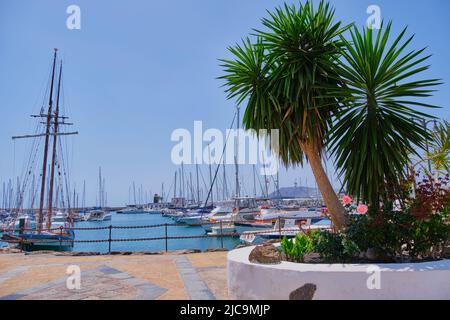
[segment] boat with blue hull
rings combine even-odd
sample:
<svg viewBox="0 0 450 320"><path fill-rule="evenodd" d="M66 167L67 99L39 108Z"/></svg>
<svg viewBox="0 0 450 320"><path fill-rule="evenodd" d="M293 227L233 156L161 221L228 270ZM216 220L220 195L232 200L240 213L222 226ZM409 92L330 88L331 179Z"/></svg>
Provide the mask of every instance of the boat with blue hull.
<svg viewBox="0 0 450 320"><path fill-rule="evenodd" d="M69 186L66 173L67 169L64 159L63 152L59 153L58 148L61 144L61 136L75 135L79 132L67 132L60 129L65 125L73 125L65 121L69 118L60 113L60 101L62 66L60 62L58 79L56 79L57 67L57 48L53 55L53 65L51 73L48 95L48 106L47 113L42 106L40 113L32 116L42 124L42 132L30 135L16 136L12 139L30 138L37 139L44 138L44 144L42 170L40 174L41 178L40 199L36 221L32 221L24 216L23 201L27 179L24 180L23 185L18 194L17 208L13 210L12 218L2 234L1 240L14 247L19 247L25 250L71 250L74 244L75 234L72 228L75 214L70 207L70 195L67 189L66 197L62 197L63 186ZM53 209L59 204L67 213L67 220L65 221L64 215ZM35 170L33 162L26 167L26 175ZM57 222L53 218L54 210ZM47 200L47 208L43 209ZM47 169L51 170L48 176ZM55 189L60 191L55 193Z"/></svg>
<svg viewBox="0 0 450 320"><path fill-rule="evenodd" d="M51 232L33 233L13 234L7 233L2 236L2 241L6 242L14 246L26 251L48 250L67 251L71 251L74 246L75 233L72 229L64 227L63 232L58 234L58 232L53 233Z"/></svg>

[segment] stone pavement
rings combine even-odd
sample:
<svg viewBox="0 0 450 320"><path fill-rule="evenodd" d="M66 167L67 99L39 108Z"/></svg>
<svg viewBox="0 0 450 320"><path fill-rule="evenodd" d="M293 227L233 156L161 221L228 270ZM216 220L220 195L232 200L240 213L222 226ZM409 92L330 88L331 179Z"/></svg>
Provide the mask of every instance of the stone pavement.
<svg viewBox="0 0 450 320"><path fill-rule="evenodd" d="M0 254L0 300L44 300L125 299L141 300L168 299L228 299L226 275L226 258L227 252L208 252L206 253L145 255L105 255L83 256L60 256L46 253L26 255L21 253L7 254ZM73 277L70 266L80 267L80 289L68 289L67 282L71 285Z"/></svg>

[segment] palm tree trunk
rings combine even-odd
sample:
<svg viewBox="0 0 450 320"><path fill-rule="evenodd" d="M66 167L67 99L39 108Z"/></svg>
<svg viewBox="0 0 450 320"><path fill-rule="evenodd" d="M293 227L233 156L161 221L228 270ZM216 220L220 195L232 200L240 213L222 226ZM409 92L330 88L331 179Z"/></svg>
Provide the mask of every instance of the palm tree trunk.
<svg viewBox="0 0 450 320"><path fill-rule="evenodd" d="M309 162L319 188L323 197L325 203L330 213L334 226L338 230L342 230L346 226L348 221L348 217L342 204L339 200L337 195L334 190L329 180L323 167L320 154L316 147L312 144L307 142L301 142L300 145L307 158Z"/></svg>

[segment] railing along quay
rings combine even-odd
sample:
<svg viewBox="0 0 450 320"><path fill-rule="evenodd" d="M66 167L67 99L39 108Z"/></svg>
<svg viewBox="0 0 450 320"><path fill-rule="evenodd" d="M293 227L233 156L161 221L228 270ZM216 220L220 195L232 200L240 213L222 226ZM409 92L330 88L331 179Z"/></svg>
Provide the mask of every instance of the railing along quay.
<svg viewBox="0 0 450 320"><path fill-rule="evenodd" d="M229 224L229 221L224 222L220 221L214 223L208 222L193 224L171 223L167 223L148 225L126 226L111 225L98 227L61 227L45 229L54 233L60 232L61 236L65 235L63 230L76 231L108 230L108 238L100 239L89 239L75 240L66 239L54 240L59 242L84 243L108 243L108 253L112 253L112 242L119 242L159 241L164 240L164 246L165 252L169 252L169 240L193 239L220 238L221 241L220 248L224 249L224 238L231 237L240 237L243 232L223 232L223 227ZM113 238L113 229L154 229L156 228L164 228L164 236L136 238ZM191 235L169 236L169 228L174 227L200 227L204 225L208 225L219 226L220 228L217 234ZM281 228L281 221L285 220L294 219L298 220L300 217L277 217L279 227L275 230L274 228L261 229L252 231L248 230L244 232L246 235L254 235L278 232L280 241L284 233L294 231L302 232L302 228ZM22 246L30 242L22 239L20 240L8 240L9 243L18 243ZM248 220L240 220L232 222L238 225L253 222ZM0 231L4 233L11 232L17 232L17 229L2 229ZM35 229L22 228L19 232L35 232Z"/></svg>

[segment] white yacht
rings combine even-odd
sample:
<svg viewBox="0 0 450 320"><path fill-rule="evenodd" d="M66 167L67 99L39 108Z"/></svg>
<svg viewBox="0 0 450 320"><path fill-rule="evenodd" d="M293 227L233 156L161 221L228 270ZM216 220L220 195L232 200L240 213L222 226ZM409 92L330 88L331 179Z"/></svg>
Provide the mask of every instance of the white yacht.
<svg viewBox="0 0 450 320"><path fill-rule="evenodd" d="M232 209L229 208L231 207L225 207L219 206L217 207L211 211L211 213L199 219L199 222L202 223L202 227L206 232L210 232L212 231L212 227L217 224L230 222L232 218Z"/></svg>
<svg viewBox="0 0 450 320"><path fill-rule="evenodd" d="M86 221L108 221L112 219L112 214L103 210L99 210L93 210L89 212L87 217Z"/></svg>
<svg viewBox="0 0 450 320"><path fill-rule="evenodd" d="M141 209L134 205L130 205L125 208L121 210L117 210L116 213L121 214L142 214L146 213L145 210Z"/></svg>
<svg viewBox="0 0 450 320"><path fill-rule="evenodd" d="M202 225L206 232L212 232L212 227L217 224L218 225L222 220L222 228L225 223L249 221L253 221L258 214L260 213L261 209L256 202L256 198L250 197L239 197L231 200L220 202L218 206L213 210L212 210L211 214L205 217L205 224Z"/></svg>
<svg viewBox="0 0 450 320"><path fill-rule="evenodd" d="M59 211L58 210L54 216L53 215L52 221L55 222L63 222L61 223L67 222L68 218L68 214L65 212Z"/></svg>
<svg viewBox="0 0 450 320"><path fill-rule="evenodd" d="M241 242L248 244L259 244L272 239L278 239L283 237L292 238L302 232L307 232L308 230L319 229L331 229L331 222L329 219L321 217L317 212L303 213L305 212L292 212L284 217L284 219L277 219L274 226L271 230L257 231L245 231L240 237Z"/></svg>

